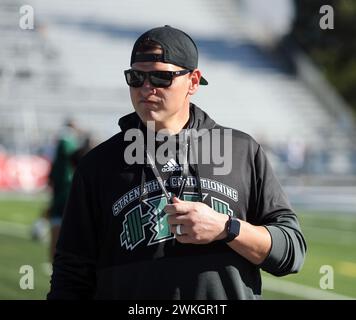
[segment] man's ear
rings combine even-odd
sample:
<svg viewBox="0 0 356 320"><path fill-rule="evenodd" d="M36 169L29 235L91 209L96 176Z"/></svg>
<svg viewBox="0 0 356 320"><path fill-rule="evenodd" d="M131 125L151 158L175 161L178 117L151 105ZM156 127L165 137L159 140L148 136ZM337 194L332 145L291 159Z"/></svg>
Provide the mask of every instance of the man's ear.
<svg viewBox="0 0 356 320"><path fill-rule="evenodd" d="M198 89L201 76L201 73L199 69L196 69L192 71L190 75L190 84L188 92L189 95L193 95Z"/></svg>

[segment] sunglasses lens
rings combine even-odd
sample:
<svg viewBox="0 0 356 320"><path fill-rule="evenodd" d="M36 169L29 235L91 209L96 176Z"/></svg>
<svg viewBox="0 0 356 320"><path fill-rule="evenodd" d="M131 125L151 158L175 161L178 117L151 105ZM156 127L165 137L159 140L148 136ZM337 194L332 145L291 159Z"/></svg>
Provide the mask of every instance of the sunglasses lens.
<svg viewBox="0 0 356 320"><path fill-rule="evenodd" d="M127 84L132 87L140 87L143 85L145 78L145 74L142 72L135 70L131 70L125 73Z"/></svg>
<svg viewBox="0 0 356 320"><path fill-rule="evenodd" d="M135 70L126 70L125 73L126 81L129 86L137 88L143 86L147 74L148 74L151 85L155 87L165 88L169 87L172 83L173 76L171 71L156 71L146 72Z"/></svg>
<svg viewBox="0 0 356 320"><path fill-rule="evenodd" d="M153 86L158 87L168 87L171 85L172 81L172 75L170 72L160 71L155 71L150 73L150 81Z"/></svg>

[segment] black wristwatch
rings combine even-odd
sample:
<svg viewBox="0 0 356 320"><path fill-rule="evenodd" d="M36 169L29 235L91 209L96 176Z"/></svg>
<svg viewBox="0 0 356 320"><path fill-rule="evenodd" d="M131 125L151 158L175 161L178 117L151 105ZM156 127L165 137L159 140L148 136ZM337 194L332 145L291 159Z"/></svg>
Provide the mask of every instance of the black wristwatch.
<svg viewBox="0 0 356 320"><path fill-rule="evenodd" d="M227 233L227 237L221 241L228 242L229 242L236 238L239 235L240 231L240 223L238 219L234 217L229 216L229 219L226 224Z"/></svg>

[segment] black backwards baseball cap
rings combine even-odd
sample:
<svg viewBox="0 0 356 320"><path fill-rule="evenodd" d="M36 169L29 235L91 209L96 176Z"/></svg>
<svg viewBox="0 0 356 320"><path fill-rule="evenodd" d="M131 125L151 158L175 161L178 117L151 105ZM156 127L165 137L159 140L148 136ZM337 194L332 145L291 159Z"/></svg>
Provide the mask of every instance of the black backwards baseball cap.
<svg viewBox="0 0 356 320"><path fill-rule="evenodd" d="M141 35L136 41L133 48L131 56L130 66L136 62L146 62L148 61L170 63L182 67L189 70L195 70L198 66L198 49L191 37L184 32L180 30L167 25L151 29ZM152 41L158 43L162 48L162 54L150 54L137 52L138 49L144 41ZM208 81L205 78L201 77L200 82L201 85L207 85Z"/></svg>

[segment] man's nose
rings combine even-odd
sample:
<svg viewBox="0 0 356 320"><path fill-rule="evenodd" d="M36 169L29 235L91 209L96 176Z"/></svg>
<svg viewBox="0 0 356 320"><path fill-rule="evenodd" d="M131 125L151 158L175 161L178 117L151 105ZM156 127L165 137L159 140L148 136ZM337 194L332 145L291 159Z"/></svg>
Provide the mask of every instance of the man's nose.
<svg viewBox="0 0 356 320"><path fill-rule="evenodd" d="M147 94L152 94L155 90L156 89L149 81L147 77L144 81L143 85L142 85L141 89L143 93L149 95Z"/></svg>

